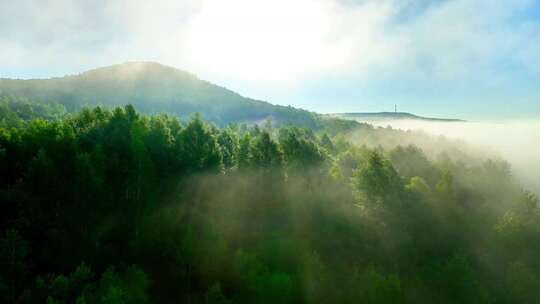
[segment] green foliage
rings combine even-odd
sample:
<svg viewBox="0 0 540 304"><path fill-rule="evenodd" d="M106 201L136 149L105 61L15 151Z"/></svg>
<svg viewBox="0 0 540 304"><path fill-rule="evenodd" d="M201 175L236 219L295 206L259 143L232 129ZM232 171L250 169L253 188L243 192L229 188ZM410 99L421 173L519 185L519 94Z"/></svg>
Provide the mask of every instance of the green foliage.
<svg viewBox="0 0 540 304"><path fill-rule="evenodd" d="M412 145L410 145L404 148L399 146L389 152L389 157L394 167L396 168L397 172L407 180L415 176L421 177L431 185L435 184L438 178L438 173L435 167L431 164L422 150Z"/></svg>
<svg viewBox="0 0 540 304"><path fill-rule="evenodd" d="M299 171L301 172L310 168L319 167L325 159L325 155L320 149L317 144L299 130L295 128L288 128L285 134L281 135L282 139L280 142L287 166L292 171Z"/></svg>
<svg viewBox="0 0 540 304"><path fill-rule="evenodd" d="M221 285L217 283L211 286L210 286L205 296L205 303L208 304L229 304L232 302L226 298L223 294L222 292Z"/></svg>
<svg viewBox="0 0 540 304"><path fill-rule="evenodd" d="M282 160L282 156L280 152L276 143L271 139L269 134L265 130L253 138L250 145L249 154L249 161L251 166L255 166L267 169L277 168L281 166Z"/></svg>
<svg viewBox="0 0 540 304"><path fill-rule="evenodd" d="M2 292L2 296L12 302L15 300L15 295L19 292L27 271L27 265L25 260L28 254L28 245L26 241L22 239L18 231L12 229L6 231L4 236L0 240L0 277L7 281L1 281Z"/></svg>
<svg viewBox="0 0 540 304"><path fill-rule="evenodd" d="M373 265L369 265L363 272L356 272L353 277L353 283L356 287L353 292L354 294L354 298L362 299L364 303L403 303L404 299L400 280L396 275L390 275L386 276L379 273Z"/></svg>
<svg viewBox="0 0 540 304"><path fill-rule="evenodd" d="M384 206L395 202L401 199L403 188L401 178L388 160L384 159L376 152L371 152L365 164L354 172L352 179L353 184L358 194L359 201L364 204L379 205Z"/></svg>
<svg viewBox="0 0 540 304"><path fill-rule="evenodd" d="M219 168L221 161L221 154L215 137L204 124L199 117L195 116L184 129L179 132L176 140L178 148L178 152L179 160L182 165L182 167L194 172L207 170L214 171Z"/></svg>
<svg viewBox="0 0 540 304"><path fill-rule="evenodd" d="M417 176L413 176L410 180L409 184L407 186L408 189L424 196L428 196L431 192L431 190L429 186L422 177Z"/></svg>
<svg viewBox="0 0 540 304"><path fill-rule="evenodd" d="M239 169L244 169L248 167L249 167L250 157L250 153L251 135L249 134L245 134L240 138L236 154L236 164Z"/></svg>
<svg viewBox="0 0 540 304"><path fill-rule="evenodd" d="M352 145L343 135L327 130L323 134L295 126L280 127L274 123L263 126L232 125L221 129L196 116L185 122L166 115L144 116L130 106L112 110L96 107L52 119L41 114L26 119L9 107L1 114L21 121L0 126L0 302L14 303L336 303L537 303L540 272L540 209L538 198L518 187L506 162L486 159L465 164L444 156L434 161L420 148L409 146L390 150Z"/></svg>
<svg viewBox="0 0 540 304"><path fill-rule="evenodd" d="M42 103L32 102L24 98L7 96L0 96L0 127L20 127L29 121L40 118L47 120L56 120L66 116L66 109L60 104L52 102L50 103Z"/></svg>
<svg viewBox="0 0 540 304"><path fill-rule="evenodd" d="M272 303L276 302L283 303L288 303L292 302L292 280L288 274L278 271L273 271L270 269L255 256L240 250L235 257L235 270L239 278L240 284L246 289L246 293L240 299L242 302L247 301L257 301L263 303Z"/></svg>
<svg viewBox="0 0 540 304"><path fill-rule="evenodd" d="M217 137L217 143L221 149L221 152L223 164L226 168L231 168L235 165L236 157L238 153L238 136L231 128L225 128L227 129L222 129Z"/></svg>
<svg viewBox="0 0 540 304"><path fill-rule="evenodd" d="M25 291L19 300L23 303L38 303L40 302L63 303L149 303L147 292L149 285L146 274L135 266L128 267L123 271L119 273L112 268L107 269L97 281L89 266L84 263L80 265L68 276L61 275L55 276L50 275L45 278L38 277L32 288Z"/></svg>
<svg viewBox="0 0 540 304"><path fill-rule="evenodd" d="M515 300L520 303L539 303L538 295L538 291L540 287L540 280L536 274L531 269L521 262L514 262L509 265L507 272L507 282L509 286L510 298Z"/></svg>
<svg viewBox="0 0 540 304"><path fill-rule="evenodd" d="M335 153L336 149L333 142L332 141L326 133L323 133L323 134L320 140L320 144L327 152L332 154Z"/></svg>

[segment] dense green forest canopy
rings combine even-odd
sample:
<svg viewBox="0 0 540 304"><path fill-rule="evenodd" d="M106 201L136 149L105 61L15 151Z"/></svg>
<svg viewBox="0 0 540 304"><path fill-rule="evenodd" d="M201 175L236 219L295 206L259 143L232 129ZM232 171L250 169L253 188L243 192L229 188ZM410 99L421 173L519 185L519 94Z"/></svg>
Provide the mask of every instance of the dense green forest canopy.
<svg viewBox="0 0 540 304"><path fill-rule="evenodd" d="M97 107L66 114L64 108L27 105L5 101L0 107L0 301L4 303L404 303L537 303L540 286L540 212L537 198L517 186L507 162L472 158L468 163L454 160L444 153L435 159L414 145L390 148L355 145L330 129L316 131L292 126L230 124L220 129L196 116L184 121L167 115L142 115L131 106L109 110Z"/></svg>
<svg viewBox="0 0 540 304"><path fill-rule="evenodd" d="M232 122L247 122L256 123L270 119L276 124L294 123L296 125L317 129L329 121L315 113L287 106L280 106L244 97L227 89L202 80L191 74L174 68L151 62L129 62L127 63L91 70L77 75L55 78L22 80L16 79L0 79L0 96L20 97L45 103L57 103L62 105L69 111L77 111L86 106L101 106L107 108L122 106L129 102L139 111L148 114L167 113L184 119L195 113L200 113L203 118L223 127Z"/></svg>

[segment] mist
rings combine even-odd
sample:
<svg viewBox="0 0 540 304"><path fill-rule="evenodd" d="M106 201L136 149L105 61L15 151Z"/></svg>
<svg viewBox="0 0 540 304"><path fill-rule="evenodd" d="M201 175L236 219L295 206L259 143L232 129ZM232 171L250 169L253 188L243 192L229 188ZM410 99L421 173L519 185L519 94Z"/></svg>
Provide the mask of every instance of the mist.
<svg viewBox="0 0 540 304"><path fill-rule="evenodd" d="M61 108L20 100L5 100L0 112L0 199L2 205L0 247L1 277L0 297L7 303L102 303L104 298L128 304L181 302L206 304L257 303L484 303L535 303L538 287L539 206L537 197L521 189L525 187L511 175L505 156L526 168L527 161L537 164L530 154L513 148L512 144L527 144L533 129L520 124L447 123L431 130L408 121L392 129L321 117L319 130L289 125L232 125L221 128L196 116L186 122L166 115L143 115L130 105L112 110L96 107L62 115Z"/></svg>
<svg viewBox="0 0 540 304"><path fill-rule="evenodd" d="M466 144L475 146L485 153L484 158L499 157L511 163L513 173L523 186L529 190L540 193L540 119L530 119L528 120L488 121L441 122L414 120L393 120L368 122L376 126L383 127L390 126L394 129L416 131L422 131L435 136L443 136L451 140L463 140Z"/></svg>
<svg viewBox="0 0 540 304"><path fill-rule="evenodd" d="M495 1L491 0L250 0L110 0L106 1L22 0L1 2L0 11L0 261L0 304L105 304L187 303L192 304L320 304L324 303L409 304L487 304L540 303L540 38L540 10L540 0Z"/></svg>

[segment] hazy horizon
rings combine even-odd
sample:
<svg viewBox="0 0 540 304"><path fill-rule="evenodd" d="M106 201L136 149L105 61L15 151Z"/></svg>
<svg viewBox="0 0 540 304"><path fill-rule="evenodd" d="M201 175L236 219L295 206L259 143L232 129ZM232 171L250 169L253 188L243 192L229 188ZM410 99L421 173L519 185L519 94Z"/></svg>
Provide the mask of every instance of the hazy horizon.
<svg viewBox="0 0 540 304"><path fill-rule="evenodd" d="M511 164L513 173L523 185L530 190L540 194L540 161L540 119L522 119L524 120L500 121L477 121L455 122L444 122L411 120L375 121L368 122L376 126L383 127L389 126L401 130L420 130L435 136L441 135L451 139L457 139L483 148Z"/></svg>
<svg viewBox="0 0 540 304"><path fill-rule="evenodd" d="M446 116L424 111L414 112L409 111L399 108L397 112L400 113L408 113L427 118L443 118L464 120L468 122L484 122L501 123L528 120L536 120L540 119L540 114L532 116L525 115L521 117L489 117L467 118L455 116ZM360 107L352 110L337 112L339 111L318 111L305 106L301 108L323 114L354 113L394 113L396 104L393 104L391 108L377 110L376 108L372 108L369 110L365 110ZM99 66L76 72L47 76L27 77L3 77L0 74L0 78L10 79L31 80L39 80L72 76L76 76L88 71L108 67L106 66ZM110 66L132 63L156 63L162 65L169 66L160 62L139 60L132 60L114 64ZM281 103L276 103L269 99L259 98L261 100L275 104L279 104ZM176 67L170 66L178 70L191 73L190 71ZM253 96L244 95L237 91L234 91L244 97L253 98ZM282 105L290 105L299 107L293 104L280 104ZM222 86L219 82L214 84ZM378 125L378 122L373 124ZM199 77L198 75L194 74L195 76ZM204 80L209 80L200 78Z"/></svg>

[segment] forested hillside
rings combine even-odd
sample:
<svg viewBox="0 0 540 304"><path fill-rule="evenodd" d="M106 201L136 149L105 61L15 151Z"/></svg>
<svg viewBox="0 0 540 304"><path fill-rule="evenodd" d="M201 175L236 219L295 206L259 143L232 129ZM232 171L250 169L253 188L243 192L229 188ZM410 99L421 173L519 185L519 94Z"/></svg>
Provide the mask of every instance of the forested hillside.
<svg viewBox="0 0 540 304"><path fill-rule="evenodd" d="M143 115L130 106L111 109L92 108L66 114L62 108L34 107L10 100L1 107L0 142L0 298L1 303L412 303L537 303L540 286L540 212L537 198L516 185L507 162L473 158L465 163L446 156L431 157L415 146L357 146L344 138L340 125L316 129L235 124L217 127L196 116L183 120L167 115Z"/></svg>
<svg viewBox="0 0 540 304"><path fill-rule="evenodd" d="M224 127L231 122L248 122L255 123L270 119L276 124L292 123L311 128L318 128L326 122L317 114L296 108L274 105L261 101L243 97L236 93L198 78L189 73L156 63L148 62L129 62L123 64L100 68L75 75L57 78L24 80L10 79L0 79L0 96L18 97L48 103L59 103L69 111L76 111L86 106L99 106L110 108L130 103L139 111L149 114L168 113L185 119L195 113L199 113L206 119Z"/></svg>

